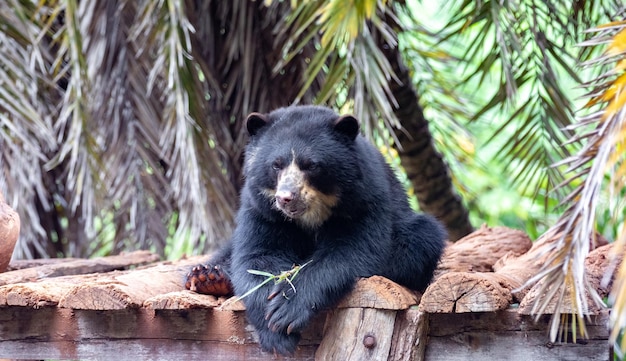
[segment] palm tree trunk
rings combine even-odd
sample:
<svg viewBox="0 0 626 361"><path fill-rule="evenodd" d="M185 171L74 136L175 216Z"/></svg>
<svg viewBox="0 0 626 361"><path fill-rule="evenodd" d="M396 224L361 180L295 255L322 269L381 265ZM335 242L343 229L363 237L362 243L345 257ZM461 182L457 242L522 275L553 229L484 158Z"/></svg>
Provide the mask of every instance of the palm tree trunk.
<svg viewBox="0 0 626 361"><path fill-rule="evenodd" d="M467 208L463 204L460 196L456 193L452 184L448 166L444 161L442 155L436 150L428 127L428 123L419 104L419 97L412 84L409 72L403 62L397 47L381 46L399 81L390 81L390 88L397 102L394 112L403 128L395 131L398 142L396 146L400 159L408 177L412 184L421 210L433 215L443 222L448 231L450 241L455 241L472 232L473 228L469 220Z"/></svg>

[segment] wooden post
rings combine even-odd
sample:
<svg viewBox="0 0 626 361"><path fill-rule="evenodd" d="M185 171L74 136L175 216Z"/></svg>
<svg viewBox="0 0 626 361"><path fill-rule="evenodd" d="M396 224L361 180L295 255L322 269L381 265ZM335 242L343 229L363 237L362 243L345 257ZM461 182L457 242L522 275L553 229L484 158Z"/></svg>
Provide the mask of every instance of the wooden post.
<svg viewBox="0 0 626 361"><path fill-rule="evenodd" d="M427 318L416 309L410 310L409 306L418 304L420 295L379 276L375 276L359 281L353 292L335 309L328 313L324 329L324 335L315 355L316 360L423 360L427 326L423 326Z"/></svg>
<svg viewBox="0 0 626 361"><path fill-rule="evenodd" d="M390 352L392 337L394 330L397 311L366 308L342 308L329 312L324 330L324 337L315 355L316 360L387 360Z"/></svg>

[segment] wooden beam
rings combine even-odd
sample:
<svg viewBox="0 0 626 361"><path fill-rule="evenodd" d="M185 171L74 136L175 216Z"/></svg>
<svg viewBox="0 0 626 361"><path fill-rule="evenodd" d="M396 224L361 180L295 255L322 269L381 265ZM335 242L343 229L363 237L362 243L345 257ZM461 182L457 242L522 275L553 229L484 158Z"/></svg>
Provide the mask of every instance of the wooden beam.
<svg viewBox="0 0 626 361"><path fill-rule="evenodd" d="M93 273L102 273L117 270L127 269L131 266L137 266L155 262L159 260L159 256L148 251L136 251L119 255L89 259L75 259L64 262L57 262L41 265L34 267L7 272L0 274L0 286L10 284L29 282L45 278Z"/></svg>
<svg viewBox="0 0 626 361"><path fill-rule="evenodd" d="M37 310L23 307L5 307L0 310L0 358L15 359L112 359L118 361L144 359L173 360L201 360L230 361L234 359L257 360L266 360L272 356L262 352L242 312L194 309L185 311L174 311L168 310L156 311L143 308L104 311L76 310L48 307ZM324 319L322 314L303 334L301 343L295 355L283 360L313 360L315 350L321 339Z"/></svg>
<svg viewBox="0 0 626 361"><path fill-rule="evenodd" d="M166 263L151 267L130 272L110 273L102 275L94 282L85 282L78 284L74 287L59 300L59 307L76 309L95 310L115 310L142 307L145 301L150 298L158 295L182 290L184 278L191 266L198 263L198 258L192 258L179 261L175 263Z"/></svg>
<svg viewBox="0 0 626 361"><path fill-rule="evenodd" d="M514 308L496 312L453 314L430 314L429 340L426 352L426 361L436 361L479 360L483 361L510 360L531 360L535 361L560 360L589 360L606 361L613 360L611 348L608 342L609 331L607 327L609 316L607 312L592 317L587 325L589 339L577 339L577 343L573 343L571 337L565 342L551 343L547 331L551 315L543 316L536 322L532 317L519 315Z"/></svg>

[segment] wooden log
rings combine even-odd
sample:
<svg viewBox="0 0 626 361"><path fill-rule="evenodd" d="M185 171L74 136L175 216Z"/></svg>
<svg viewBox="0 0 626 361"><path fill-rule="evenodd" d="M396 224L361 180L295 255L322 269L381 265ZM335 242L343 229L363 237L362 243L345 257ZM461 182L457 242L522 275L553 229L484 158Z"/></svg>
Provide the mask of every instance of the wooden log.
<svg viewBox="0 0 626 361"><path fill-rule="evenodd" d="M454 243L451 243L445 248L444 253L435 273L437 277L449 272L492 272L494 264L501 258L506 255L517 257L527 252L532 247L532 240L522 231L505 227L488 227L484 224L481 228L466 236Z"/></svg>
<svg viewBox="0 0 626 361"><path fill-rule="evenodd" d="M362 278L357 282L353 291L342 300L337 307L340 308L367 308L393 310L401 310L406 309L413 305L417 305L421 296L419 292L414 292L388 279L381 276L374 276L367 278Z"/></svg>
<svg viewBox="0 0 626 361"><path fill-rule="evenodd" d="M499 277L500 282L507 288L511 290L515 290L514 296L515 302L521 302L532 286L527 284L528 280L537 274L544 265L549 256L555 240L559 238L558 234L545 235L533 245L530 251L520 257L507 259L502 266L497 269L496 273ZM609 244L605 238L598 234L596 234L589 240L590 250Z"/></svg>
<svg viewBox="0 0 626 361"><path fill-rule="evenodd" d="M559 309L560 313L578 313L578 310L573 307L571 297L572 293L572 289L564 284L560 284L555 287L558 287L557 294L550 299L542 312L545 314L556 314L557 308L560 293L565 289ZM537 312L534 308L538 301L544 303L547 294L542 292L544 281L540 281L533 285L527 293L522 301L520 302L518 312L524 315L535 315ZM586 305L582 304L580 305L582 313L586 315L596 315L606 308L603 304L601 299L594 300L593 295L589 293L589 290L584 290L584 294Z"/></svg>
<svg viewBox="0 0 626 361"><path fill-rule="evenodd" d="M600 297L604 297L608 296L612 288L617 272L623 261L624 256L623 252L616 252L613 242L611 243L597 248L590 252L585 261L585 268L587 272L587 276L591 286L593 288L599 293Z"/></svg>
<svg viewBox="0 0 626 361"><path fill-rule="evenodd" d="M443 275L427 288L421 300L419 308L422 312L438 313L486 312L501 309L506 309L510 304L512 300L511 292L498 284L492 273L482 273L452 272Z"/></svg>
<svg viewBox="0 0 626 361"><path fill-rule="evenodd" d="M29 282L5 285L0 287L0 307L7 306L18 306L34 308L39 308L47 306L56 306L61 298L70 291L78 284L97 280L100 275L94 274L89 275L60 277L45 279L35 282Z"/></svg>
<svg viewBox="0 0 626 361"><path fill-rule="evenodd" d="M527 248L530 239L519 231L502 227L492 228L481 227L483 228L468 236L474 248L480 249L481 234L486 236L486 244L497 245L499 241L499 235L508 240L505 244L509 244L509 248L504 252L498 254L499 258L489 258L489 262L484 262L471 269L487 269L492 270L497 266L496 272L475 272L459 271L449 272L455 267L451 258L446 261L447 266L426 290L423 296L419 307L421 311L431 313L485 312L506 309L514 299L511 291L520 287L533 275L535 268L526 266L526 262L535 260L526 258L527 253L517 256L515 255ZM469 259L458 269L468 269ZM512 247L517 242L523 246L517 249ZM491 246L489 251L494 253L495 246ZM484 260L488 257L478 257ZM472 256L477 256L475 251Z"/></svg>
<svg viewBox="0 0 626 361"><path fill-rule="evenodd" d="M128 271L113 271L113 272L102 274L94 273L83 275L62 276L50 278L46 278L33 282L16 283L0 286L0 307L5 306L21 306L37 308L45 306L57 306L61 299L78 287L85 287L85 285L92 285L99 284L104 281L129 273ZM206 259L204 255L179 262L185 262L190 265L197 263ZM183 279L181 275L179 290L182 288ZM140 271L138 270L131 273Z"/></svg>
<svg viewBox="0 0 626 361"><path fill-rule="evenodd" d="M7 272L0 275L0 284L6 284L0 287L0 306L20 306L38 308L46 306L56 306L62 298L78 285L91 282L97 282L102 275L94 272L110 271L153 262L158 260L158 256L147 251L138 251L130 253L88 260L82 259L78 260L74 259L67 262L56 262L26 269ZM61 276L68 273L73 276ZM86 275L79 275L82 273L89 273Z"/></svg>
<svg viewBox="0 0 626 361"><path fill-rule="evenodd" d="M89 259L76 259L65 262L57 262L19 270L11 271L0 274L0 286L10 284L25 282L31 282L40 279L71 275L76 275L92 273L99 273L125 269L130 267L152 263L159 260L159 256L148 251L140 251L142 250L118 255Z"/></svg>
<svg viewBox="0 0 626 361"><path fill-rule="evenodd" d="M142 307L145 301L160 294L181 291L183 287L183 281L191 266L206 261L206 255L182 260L175 263L164 263L151 267L130 272L111 273L101 276L96 282L85 282L75 286L59 300L59 307L77 309L104 310L115 310Z"/></svg>
<svg viewBox="0 0 626 361"><path fill-rule="evenodd" d="M219 298L212 295L206 295L186 290L181 291L176 291L168 293L156 295L145 300L143 306L149 309L160 310L178 310L198 308L217 308L226 300L222 297Z"/></svg>
<svg viewBox="0 0 626 361"><path fill-rule="evenodd" d="M255 339L255 335L247 325L243 312L211 311L196 309L181 311L164 310L156 311L143 308L105 311L78 310L50 307L35 310L22 307L7 307L0 310L0 357L14 359L110 359L122 361L129 360L210 360L219 361L242 360L263 360L274 359L273 355L262 351ZM316 318L309 329L303 332L301 341L293 357L278 358L285 360L313 360L315 350L320 342L324 320Z"/></svg>
<svg viewBox="0 0 626 361"><path fill-rule="evenodd" d="M558 235L550 236L543 237L532 245L531 249L518 257L508 253L494 265L495 272L470 273L466 272L450 272L435 280L427 289L422 297L420 308L423 312L441 313L450 312L494 311L506 309L513 302L520 303L530 288L526 283L541 269L548 258L554 242ZM590 240L591 247L603 244L606 240L596 236ZM508 303L501 301L506 299L511 301ZM474 302L480 302L480 305L473 305ZM464 282L466 286L459 286ZM442 299L445 294L449 296Z"/></svg>
<svg viewBox="0 0 626 361"><path fill-rule="evenodd" d="M5 202L2 192L0 192L0 273L6 271L10 261L19 235L20 227L20 219L18 214L10 207Z"/></svg>
<svg viewBox="0 0 626 361"><path fill-rule="evenodd" d="M12 260L9 264L7 271L12 271L41 266L50 265L67 262L77 260L77 258L66 257L68 258L52 258L36 259L32 259Z"/></svg>

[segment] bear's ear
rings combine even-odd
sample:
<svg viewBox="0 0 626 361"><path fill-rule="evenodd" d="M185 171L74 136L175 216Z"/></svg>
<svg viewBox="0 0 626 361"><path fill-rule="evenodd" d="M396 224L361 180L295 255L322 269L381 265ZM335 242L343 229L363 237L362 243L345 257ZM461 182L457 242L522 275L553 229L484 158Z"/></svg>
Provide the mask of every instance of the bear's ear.
<svg viewBox="0 0 626 361"><path fill-rule="evenodd" d="M254 112L254 113L249 114L246 120L246 124L247 130L250 136L256 135L260 129L270 123L266 115L259 113Z"/></svg>
<svg viewBox="0 0 626 361"><path fill-rule="evenodd" d="M334 123L334 130L339 132L343 134L352 140L356 138L359 132L359 124L356 118L351 115L343 115L338 118Z"/></svg>

